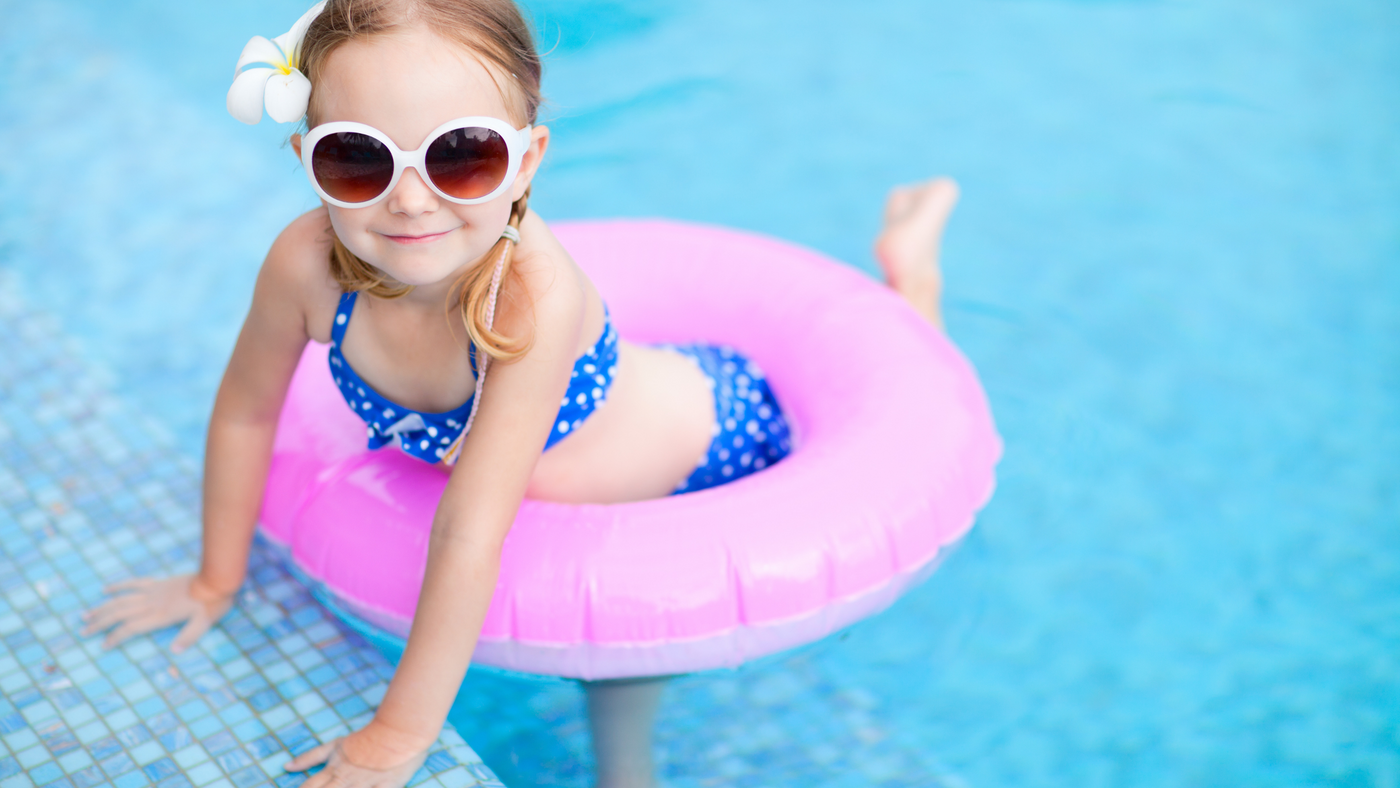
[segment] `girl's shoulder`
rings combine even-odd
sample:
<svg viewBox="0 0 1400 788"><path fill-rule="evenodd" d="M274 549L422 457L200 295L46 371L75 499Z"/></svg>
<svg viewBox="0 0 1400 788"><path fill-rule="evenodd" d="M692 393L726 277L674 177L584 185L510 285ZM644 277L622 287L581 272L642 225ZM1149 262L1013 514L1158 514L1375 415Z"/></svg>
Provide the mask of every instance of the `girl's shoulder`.
<svg viewBox="0 0 1400 788"><path fill-rule="evenodd" d="M323 206L302 214L288 224L273 242L259 274L259 295L279 302L283 308L297 308L303 315L308 332L312 339L323 342L329 341L329 328L340 294L340 288L331 275L328 263L332 245L332 237L329 216Z"/></svg>
<svg viewBox="0 0 1400 788"><path fill-rule="evenodd" d="M587 276L578 266L544 221L530 210L522 220L520 230L522 241L514 253L511 266L519 276L538 318L539 312L554 313L566 323L580 319L589 309L589 301L598 297Z"/></svg>

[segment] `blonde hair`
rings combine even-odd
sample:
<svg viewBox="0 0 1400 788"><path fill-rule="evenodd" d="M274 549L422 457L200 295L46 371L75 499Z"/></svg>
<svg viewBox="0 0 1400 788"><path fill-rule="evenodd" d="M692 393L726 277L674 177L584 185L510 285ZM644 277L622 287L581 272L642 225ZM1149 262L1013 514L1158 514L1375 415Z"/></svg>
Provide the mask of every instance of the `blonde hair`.
<svg viewBox="0 0 1400 788"><path fill-rule="evenodd" d="M330 53L343 44L384 34L416 21L446 39L457 42L488 61L493 79L506 78L508 83L501 92L516 125L534 124L542 100L540 90L542 67L528 26L513 0L328 0L325 8L309 27L302 45L301 67L313 85L307 124L313 124L316 88ZM485 321L494 263L503 259L502 290L508 281L519 283L519 274L512 270L513 243L504 237L497 241L480 265L471 268L453 286L458 311L472 345L495 360L512 361L528 352L534 337L509 337L493 330ZM332 231L332 248L329 254L329 271L344 292L361 291L386 299L400 298L413 290L413 286L397 282L350 251ZM512 206L508 224L517 230L528 209L529 188Z"/></svg>

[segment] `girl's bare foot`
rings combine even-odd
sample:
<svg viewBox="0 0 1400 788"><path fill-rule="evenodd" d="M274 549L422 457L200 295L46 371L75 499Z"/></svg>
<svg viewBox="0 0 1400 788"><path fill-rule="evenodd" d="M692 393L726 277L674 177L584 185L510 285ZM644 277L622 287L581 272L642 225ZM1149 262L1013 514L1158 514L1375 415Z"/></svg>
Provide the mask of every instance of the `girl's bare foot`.
<svg viewBox="0 0 1400 788"><path fill-rule="evenodd" d="M960 197L956 181L945 177L914 185L893 188L887 200L884 226L874 245L874 253L885 274L888 284L902 296L935 327L942 328L941 305L941 289L942 285L939 257L942 236L946 222Z"/></svg>

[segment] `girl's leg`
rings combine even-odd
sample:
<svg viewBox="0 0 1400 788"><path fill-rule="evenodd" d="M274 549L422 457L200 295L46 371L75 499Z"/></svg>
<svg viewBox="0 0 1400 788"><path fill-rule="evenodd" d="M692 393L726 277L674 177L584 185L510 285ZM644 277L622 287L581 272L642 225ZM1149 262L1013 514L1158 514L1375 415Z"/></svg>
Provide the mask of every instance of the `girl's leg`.
<svg viewBox="0 0 1400 788"><path fill-rule="evenodd" d="M597 769L597 788L652 788L656 787L652 734L659 700L666 678L640 679L584 682L588 714Z"/></svg>
<svg viewBox="0 0 1400 788"><path fill-rule="evenodd" d="M950 178L939 178L919 184L892 189L886 203L884 227L875 242L874 251L889 284L935 327L942 328L941 303L941 276L939 254L944 227L959 197L958 185Z"/></svg>

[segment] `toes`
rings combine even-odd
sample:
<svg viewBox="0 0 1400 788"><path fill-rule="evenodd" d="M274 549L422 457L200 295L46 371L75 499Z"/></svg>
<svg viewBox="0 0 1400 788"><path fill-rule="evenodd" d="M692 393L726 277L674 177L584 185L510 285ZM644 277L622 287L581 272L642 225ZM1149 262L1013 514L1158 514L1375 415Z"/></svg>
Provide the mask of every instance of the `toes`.
<svg viewBox="0 0 1400 788"><path fill-rule="evenodd" d="M904 224L911 219L919 218L941 222L951 211L960 197L960 188L956 181L944 175L921 183L893 187L888 195L885 208L885 223L887 231L890 227Z"/></svg>
<svg viewBox="0 0 1400 788"><path fill-rule="evenodd" d="M913 205L916 194L916 187L904 186L896 186L890 190L885 207L885 221L887 225L897 223L908 214Z"/></svg>
<svg viewBox="0 0 1400 788"><path fill-rule="evenodd" d="M949 206L956 203L960 197L960 187L956 181L951 178L945 177L941 177L934 180L931 185L931 190L940 195Z"/></svg>

